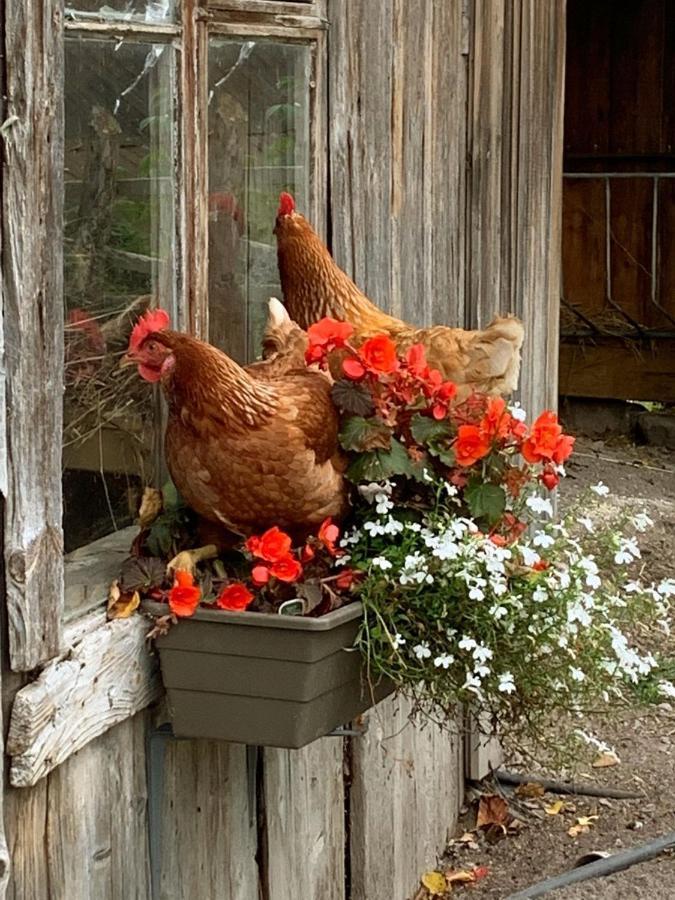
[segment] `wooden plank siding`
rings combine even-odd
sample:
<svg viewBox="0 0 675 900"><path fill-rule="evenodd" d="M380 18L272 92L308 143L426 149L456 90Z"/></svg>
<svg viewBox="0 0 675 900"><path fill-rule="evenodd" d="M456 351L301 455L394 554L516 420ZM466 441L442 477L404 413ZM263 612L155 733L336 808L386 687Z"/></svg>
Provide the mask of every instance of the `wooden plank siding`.
<svg viewBox="0 0 675 900"><path fill-rule="evenodd" d="M57 0L4 4L5 71L7 96L3 129L2 266L7 382L7 416L8 488L5 509L4 541L10 660L14 670L29 670L59 653L61 645L63 597L63 544L61 522L61 457L62 405L58 402L62 389L63 339L62 258L60 245L49 238L61 230L63 183L63 61L62 4Z"/></svg>

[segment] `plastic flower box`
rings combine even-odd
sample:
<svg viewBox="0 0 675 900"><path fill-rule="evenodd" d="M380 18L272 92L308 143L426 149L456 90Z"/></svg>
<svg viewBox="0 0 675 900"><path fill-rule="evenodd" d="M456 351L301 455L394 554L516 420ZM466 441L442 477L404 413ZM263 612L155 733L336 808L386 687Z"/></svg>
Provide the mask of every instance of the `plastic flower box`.
<svg viewBox="0 0 675 900"><path fill-rule="evenodd" d="M354 718L393 691L393 686L385 681L369 686L363 672L361 654L352 648L362 614L361 603L353 603L318 618L257 613L198 610L193 617L182 619L156 640L174 733L177 737L215 739L230 742L290 748L300 748ZM166 614L167 606L146 601L143 608L154 616Z"/></svg>

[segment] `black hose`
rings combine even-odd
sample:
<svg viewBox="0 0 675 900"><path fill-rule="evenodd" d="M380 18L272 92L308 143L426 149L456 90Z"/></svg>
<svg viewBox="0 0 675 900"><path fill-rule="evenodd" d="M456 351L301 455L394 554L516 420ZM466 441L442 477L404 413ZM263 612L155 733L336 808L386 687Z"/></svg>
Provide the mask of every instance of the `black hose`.
<svg viewBox="0 0 675 900"><path fill-rule="evenodd" d="M659 838L581 867L570 870L560 875L548 879L510 896L506 900L529 900L543 896L551 891L593 878L612 874L653 858L665 851L675 847L675 831Z"/></svg>
<svg viewBox="0 0 675 900"><path fill-rule="evenodd" d="M512 773L498 768L493 773L496 779L505 784L514 784L518 785L530 783L540 784L544 789L553 793L602 797L614 799L642 799L645 795L614 788L581 783L553 781L535 776Z"/></svg>

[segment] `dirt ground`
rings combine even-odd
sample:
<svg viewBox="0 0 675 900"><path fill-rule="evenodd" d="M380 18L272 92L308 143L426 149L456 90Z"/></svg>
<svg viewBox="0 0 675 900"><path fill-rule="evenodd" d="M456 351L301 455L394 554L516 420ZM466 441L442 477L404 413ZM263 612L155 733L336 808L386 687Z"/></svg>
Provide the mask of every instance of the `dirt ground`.
<svg viewBox="0 0 675 900"><path fill-rule="evenodd" d="M599 785L610 785L641 794L638 800L622 801L575 796L567 798L568 806L555 816L544 811L559 797L548 792L543 798L522 799L503 788L511 813L524 822L522 830L491 845L481 836L473 847L464 842L451 844L440 868L464 869L487 865L490 874L473 886L455 888L454 894L484 900L505 900L513 893L567 870L584 854L596 850L611 853L634 846L675 830L675 701L630 712L613 721L583 723L584 727L616 750L621 763L608 768L591 768L596 751L589 747L588 758L582 760L575 778ZM633 504L645 509L657 525L641 541L649 578L656 580L675 575L675 454L658 448L633 446L624 441L596 442L580 439L561 492L562 507L585 487L602 480L612 489L608 504ZM675 900L675 855L666 855L610 877L588 881L546 895L559 900L598 898L605 900L633 900L637 898ZM563 773L521 765L517 756L506 757L505 769L560 779ZM579 816L599 816L587 833L571 838L567 832ZM477 807L468 800L466 810L456 836L474 828Z"/></svg>

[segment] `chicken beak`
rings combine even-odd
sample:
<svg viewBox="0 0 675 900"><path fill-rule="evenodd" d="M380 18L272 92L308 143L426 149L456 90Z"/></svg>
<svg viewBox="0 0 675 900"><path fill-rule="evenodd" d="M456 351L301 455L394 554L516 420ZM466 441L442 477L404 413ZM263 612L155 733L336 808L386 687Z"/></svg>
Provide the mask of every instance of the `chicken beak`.
<svg viewBox="0 0 675 900"><path fill-rule="evenodd" d="M119 363L119 368L127 368L138 364L137 361L133 357L131 353L126 353L121 359Z"/></svg>

